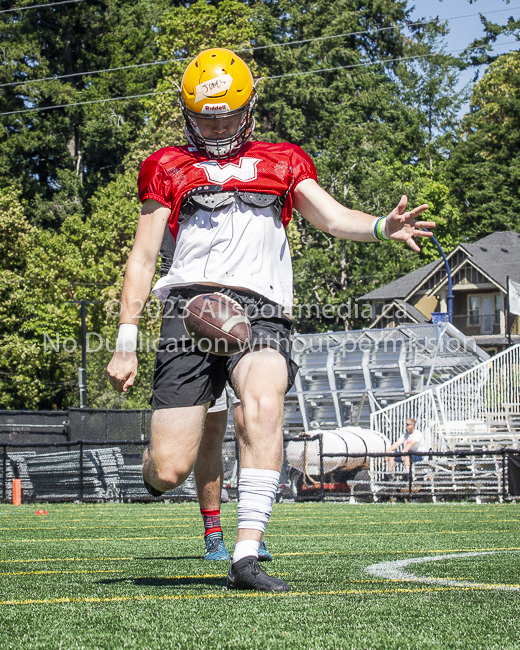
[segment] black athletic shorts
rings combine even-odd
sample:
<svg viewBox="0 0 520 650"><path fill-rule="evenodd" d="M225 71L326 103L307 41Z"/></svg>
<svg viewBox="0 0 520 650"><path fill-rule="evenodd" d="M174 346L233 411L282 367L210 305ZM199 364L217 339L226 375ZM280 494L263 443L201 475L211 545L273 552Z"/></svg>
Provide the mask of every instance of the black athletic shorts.
<svg viewBox="0 0 520 650"><path fill-rule="evenodd" d="M153 410L198 405L208 402L212 403L221 396L225 386L239 360L253 347L263 345L276 349L286 360L288 376L286 391L292 386L299 367L291 358L290 328L292 323L291 319L284 315L280 305L254 292L200 285L192 285L188 287L176 287L172 289L164 306L161 330L161 336L155 362L153 395L151 404ZM196 295L215 292L217 291L227 295L242 305L251 323L252 339L248 349L234 355L220 356L201 351L191 340L187 334L182 317L185 303Z"/></svg>

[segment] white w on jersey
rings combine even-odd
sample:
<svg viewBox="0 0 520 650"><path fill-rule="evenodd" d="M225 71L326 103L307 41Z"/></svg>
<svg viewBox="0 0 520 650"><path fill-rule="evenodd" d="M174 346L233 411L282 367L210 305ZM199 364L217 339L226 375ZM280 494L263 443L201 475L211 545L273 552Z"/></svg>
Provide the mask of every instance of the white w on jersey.
<svg viewBox="0 0 520 650"><path fill-rule="evenodd" d="M201 208L187 221L180 225L172 264L168 273L155 284L152 292L160 299L165 302L171 287L210 282L228 287L240 287L254 291L283 306L286 313L290 313L293 301L293 276L290 252L285 230L280 220L275 206L256 208L239 201L234 201L219 210L210 211Z"/></svg>
<svg viewBox="0 0 520 650"><path fill-rule="evenodd" d="M221 185L233 179L245 182L254 181L257 177L257 165L262 160L255 158L242 157L238 164L232 163L226 163L222 164L214 160L210 160L195 164L194 166L201 169L205 172L208 181Z"/></svg>

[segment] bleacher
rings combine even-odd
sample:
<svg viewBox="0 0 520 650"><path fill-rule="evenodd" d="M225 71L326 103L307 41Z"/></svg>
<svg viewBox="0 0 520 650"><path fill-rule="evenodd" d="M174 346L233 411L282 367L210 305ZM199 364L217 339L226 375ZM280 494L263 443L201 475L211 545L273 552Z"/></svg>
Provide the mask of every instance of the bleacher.
<svg viewBox="0 0 520 650"><path fill-rule="evenodd" d="M336 428L350 424L370 427L370 415L384 407L421 392L427 386L434 386L471 368L490 357L450 324L431 324L382 329L369 329L321 334L297 335L293 337L294 360L301 366L294 385L286 396L284 415L284 428L287 435L318 429Z"/></svg>
<svg viewBox="0 0 520 650"><path fill-rule="evenodd" d="M439 458L418 462L413 465L413 481L410 489L408 474L397 472L393 481L385 480L384 476L380 476L378 480L372 481L371 488L375 500L381 500L396 497L411 498L417 500L423 499L429 501L434 500L460 498L482 501L486 499L495 499L503 494L505 488L507 492L507 481L504 487L504 473L501 455L486 454L484 458L466 456L450 458Z"/></svg>
<svg viewBox="0 0 520 650"><path fill-rule="evenodd" d="M90 502L110 500L125 501L148 501L153 500L143 485L140 458L139 462L132 465L126 463L120 448L106 446L101 448L54 452L37 454L33 451L7 453L6 480L4 485L3 474L3 463L0 463L0 486L5 485L5 500L12 500L12 479L20 478L24 501L74 501L78 500ZM195 499L197 495L193 475L191 475L183 485L168 493L168 499Z"/></svg>
<svg viewBox="0 0 520 650"><path fill-rule="evenodd" d="M431 450L458 453L456 457L431 457L423 454L423 460L412 465L414 496L430 496L435 499L451 495L470 496L480 499L490 495L505 494L507 489L505 448L510 451L520 450L520 345L516 345L466 371L415 396L380 410L371 416L371 428L383 432L393 443L402 434L405 418L413 417L416 421L416 427L423 432ZM372 459L370 473L372 490L380 499L391 494L409 492L408 477L398 477L397 481L388 482L385 459ZM481 454L473 457L473 452Z"/></svg>

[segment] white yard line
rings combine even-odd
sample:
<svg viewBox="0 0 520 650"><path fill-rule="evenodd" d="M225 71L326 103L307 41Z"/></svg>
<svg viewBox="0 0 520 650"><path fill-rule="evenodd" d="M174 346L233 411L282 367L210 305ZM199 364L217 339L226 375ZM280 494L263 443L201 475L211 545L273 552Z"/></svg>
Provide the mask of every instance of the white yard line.
<svg viewBox="0 0 520 650"><path fill-rule="evenodd" d="M475 588L510 591L520 591L520 585L491 584L479 583L467 581L462 581L445 578L433 578L415 575L404 570L409 565L469 557L476 557L484 555L493 555L501 551L484 551L482 552L471 552L432 556L384 562L368 566L365 570L367 573L378 577L396 581L402 581Z"/></svg>

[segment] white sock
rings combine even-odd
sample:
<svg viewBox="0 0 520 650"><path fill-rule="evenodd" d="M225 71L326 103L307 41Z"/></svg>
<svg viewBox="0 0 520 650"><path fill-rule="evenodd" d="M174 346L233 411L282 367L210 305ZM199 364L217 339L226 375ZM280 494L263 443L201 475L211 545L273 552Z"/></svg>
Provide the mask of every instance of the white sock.
<svg viewBox="0 0 520 650"><path fill-rule="evenodd" d="M240 471L238 487L239 496L238 509L238 528L258 530L264 532L270 517L279 482L280 473L275 471L249 468L245 468ZM259 543L252 540L244 540L237 543L233 557L233 562L249 555L258 556Z"/></svg>
<svg viewBox="0 0 520 650"><path fill-rule="evenodd" d="M237 562L241 559L245 557L252 556L258 558L258 551L260 542L253 540L242 540L244 541L237 542L234 550L233 557L233 563Z"/></svg>

